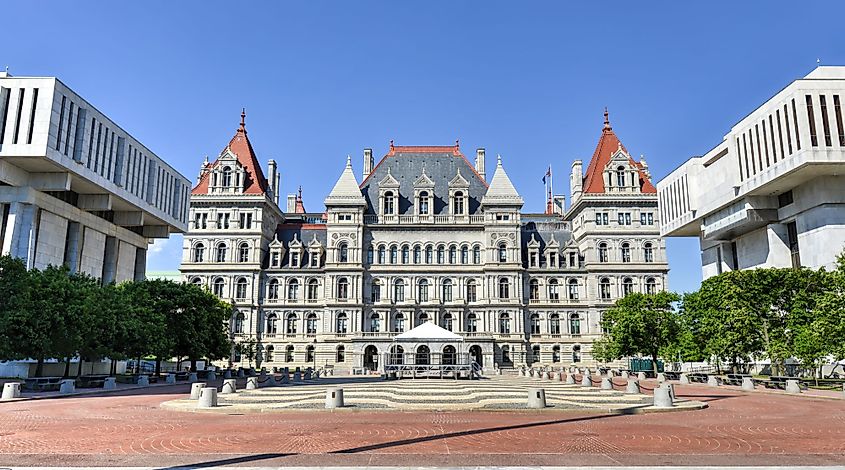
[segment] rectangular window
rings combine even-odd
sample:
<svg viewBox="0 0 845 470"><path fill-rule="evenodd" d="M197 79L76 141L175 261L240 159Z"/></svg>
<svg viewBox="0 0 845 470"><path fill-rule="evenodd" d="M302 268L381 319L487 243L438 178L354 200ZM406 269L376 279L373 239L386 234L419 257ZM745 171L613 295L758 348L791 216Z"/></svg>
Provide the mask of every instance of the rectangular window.
<svg viewBox="0 0 845 470"><path fill-rule="evenodd" d="M609 219L608 213L604 212L597 212L596 215L596 225L608 225Z"/></svg>
<svg viewBox="0 0 845 470"><path fill-rule="evenodd" d="M745 174L746 178L750 177L750 168L748 156L748 150L745 132L742 135L742 145L744 158L745 168ZM753 162L753 157L752 160Z"/></svg>
<svg viewBox="0 0 845 470"><path fill-rule="evenodd" d="M19 135L20 128L21 118L25 89L20 87L19 91L17 111L16 115L16 119L13 136L13 144L17 144Z"/></svg>
<svg viewBox="0 0 845 470"><path fill-rule="evenodd" d="M764 147L766 165L767 167L771 165L769 155L768 140L766 132L766 124L764 119L762 124L763 144L763 149ZM759 144L759 132L758 134L758 146Z"/></svg>
<svg viewBox="0 0 845 470"><path fill-rule="evenodd" d="M769 115L769 130L773 160L774 163L777 163L778 159L777 149L776 146L774 128L773 123L773 119L772 115Z"/></svg>
<svg viewBox="0 0 845 470"><path fill-rule="evenodd" d="M785 192L778 195L778 208L782 208L789 205L793 203L793 194L791 190Z"/></svg>
<svg viewBox="0 0 845 470"><path fill-rule="evenodd" d="M814 113L812 97L811 95L805 95L807 111L810 132L811 146L818 146L818 142L816 129L814 117ZM796 140L798 137L796 133ZM793 107L794 105L794 99L793 101Z"/></svg>
<svg viewBox="0 0 845 470"><path fill-rule="evenodd" d="M27 140L27 144L31 144L32 142L34 128L35 122L35 116L36 112L39 89L34 87L33 92L29 121L29 124Z"/></svg>
<svg viewBox="0 0 845 470"><path fill-rule="evenodd" d="M0 144L3 144L6 127L8 116L9 105L11 100L11 89L7 88L0 88L0 103L2 103L2 114L0 114Z"/></svg>
<svg viewBox="0 0 845 470"><path fill-rule="evenodd" d="M92 117L91 124L91 128L89 138L89 143L87 157L87 163L86 167L90 169L91 167L94 138L94 134L96 125L96 118Z"/></svg>
<svg viewBox="0 0 845 470"><path fill-rule="evenodd" d="M618 215L618 223L621 225L631 225L631 213L629 212L619 212Z"/></svg>
<svg viewBox="0 0 845 470"><path fill-rule="evenodd" d="M793 151L791 135L788 112L788 107L785 103L783 110L784 110L784 116L785 128L787 137L788 149L788 155L792 155Z"/></svg>
<svg viewBox="0 0 845 470"><path fill-rule="evenodd" d="M743 169L743 159L740 144L739 138L737 136L736 140L737 158L737 159L739 166L739 171L740 181L744 181L745 177Z"/></svg>
<svg viewBox="0 0 845 470"><path fill-rule="evenodd" d="M822 116L823 129L824 133L825 143L826 146L832 146L832 142L830 126L827 109L826 99L826 95L820 95L820 108Z"/></svg>
<svg viewBox="0 0 845 470"><path fill-rule="evenodd" d="M757 163L755 158L754 147L754 142L752 134L750 128L747 133L748 141L748 147L750 150L752 174L757 174ZM743 136L744 140L746 135L744 132ZM744 143L745 145L745 140Z"/></svg>
<svg viewBox="0 0 845 470"><path fill-rule="evenodd" d="M800 268L801 266L800 255L797 229L796 224L794 221L787 224L788 238L789 247L791 255L792 267L795 268Z"/></svg>
<svg viewBox="0 0 845 470"><path fill-rule="evenodd" d="M755 124L755 137L757 148L757 156L759 163L759 167L762 172L763 166L763 157L761 149L759 127Z"/></svg>
<svg viewBox="0 0 845 470"><path fill-rule="evenodd" d="M63 95L60 108L60 117L58 122L58 126L55 147L57 151L61 151L62 135L64 125L64 121L66 104L67 98Z"/></svg>
<svg viewBox="0 0 845 470"><path fill-rule="evenodd" d="M66 156L69 154L70 136L71 133L70 130L74 123L73 118L74 120L74 113L75 103L71 102L69 111L67 127L65 134L64 151L64 155Z"/></svg>
<svg viewBox="0 0 845 470"><path fill-rule="evenodd" d="M797 114L795 102L795 98L791 100L792 108L793 120L795 135L796 147L796 151L801 150L800 138L799 127L797 118Z"/></svg>
<svg viewBox="0 0 845 470"><path fill-rule="evenodd" d="M80 107L78 110L76 120L76 125L74 133L74 141L73 158L77 163L81 162L82 158L84 135L84 127L87 120L87 110Z"/></svg>
<svg viewBox="0 0 845 470"><path fill-rule="evenodd" d="M738 257L738 253L737 246L736 242L732 242L731 245L732 267L731 266L732 270L738 270L739 268Z"/></svg>
<svg viewBox="0 0 845 470"><path fill-rule="evenodd" d="M840 95L833 95L835 117L837 125L837 129L839 142L840 147L845 147L845 128L843 128L843 121L840 103Z"/></svg>

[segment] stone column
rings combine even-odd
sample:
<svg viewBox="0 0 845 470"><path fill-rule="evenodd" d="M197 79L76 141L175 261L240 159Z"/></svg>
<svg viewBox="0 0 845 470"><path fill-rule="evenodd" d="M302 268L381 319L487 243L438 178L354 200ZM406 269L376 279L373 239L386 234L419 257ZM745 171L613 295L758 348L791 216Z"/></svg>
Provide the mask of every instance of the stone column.
<svg viewBox="0 0 845 470"><path fill-rule="evenodd" d="M544 389L538 388L532 388L528 390L527 404L528 408L539 408L541 409L546 407L546 398Z"/></svg>

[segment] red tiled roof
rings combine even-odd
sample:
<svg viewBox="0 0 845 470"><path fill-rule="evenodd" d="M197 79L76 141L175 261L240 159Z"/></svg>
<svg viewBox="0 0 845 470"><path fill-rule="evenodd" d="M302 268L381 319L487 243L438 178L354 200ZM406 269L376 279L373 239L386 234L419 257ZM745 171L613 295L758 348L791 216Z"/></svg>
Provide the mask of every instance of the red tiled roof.
<svg viewBox="0 0 845 470"><path fill-rule="evenodd" d="M235 134L226 147L234 154L241 165L245 168L246 174L246 179L244 189L244 194L264 194L268 189L268 184L251 144L247 136L247 132L245 128L245 112L242 112L240 125ZM197 184L192 190L192 194L204 194L208 193L209 186L210 172L206 172ZM213 168L219 163L216 161L208 167Z"/></svg>
<svg viewBox="0 0 845 470"><path fill-rule="evenodd" d="M610 161L611 156L620 148L628 153L624 146L613 131L609 123L607 110L605 110L605 118L604 127L601 135L584 177L583 188L583 193L605 193L604 180L602 176L603 171ZM656 193L656 189L650 181L643 170L641 163L635 161L629 157L630 163L639 169L641 192L646 193Z"/></svg>
<svg viewBox="0 0 845 470"><path fill-rule="evenodd" d="M396 146L391 139L389 152L377 163L370 173L361 183L358 187L363 188L372 175L375 174L376 169L385 161L387 157L394 156L398 153L450 153L453 155L462 157L469 167L484 186L489 187L489 183L481 177L474 166L460 150L458 139L453 146Z"/></svg>

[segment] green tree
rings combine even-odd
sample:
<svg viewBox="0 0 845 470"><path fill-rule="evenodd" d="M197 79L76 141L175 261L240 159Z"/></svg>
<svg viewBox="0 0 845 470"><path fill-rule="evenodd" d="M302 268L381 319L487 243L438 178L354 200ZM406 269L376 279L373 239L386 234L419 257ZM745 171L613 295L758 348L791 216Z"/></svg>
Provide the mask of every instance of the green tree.
<svg viewBox="0 0 845 470"><path fill-rule="evenodd" d="M257 343L255 339L251 338L247 338L235 344L235 349L241 356L245 357L248 361L249 367L252 367L252 363L257 356Z"/></svg>
<svg viewBox="0 0 845 470"><path fill-rule="evenodd" d="M48 329L35 314L31 275L22 260L6 256L0 257L0 359L7 360L30 358L40 358L39 365L43 367L43 360L49 347L46 343Z"/></svg>
<svg viewBox="0 0 845 470"><path fill-rule="evenodd" d="M607 334L599 342L599 353L606 359L617 359L625 356L644 355L652 358L654 371L656 374L658 356L677 341L681 329L678 315L672 305L680 299L677 294L669 292L660 292L653 294L633 293L617 301L613 307L603 314L602 325Z"/></svg>

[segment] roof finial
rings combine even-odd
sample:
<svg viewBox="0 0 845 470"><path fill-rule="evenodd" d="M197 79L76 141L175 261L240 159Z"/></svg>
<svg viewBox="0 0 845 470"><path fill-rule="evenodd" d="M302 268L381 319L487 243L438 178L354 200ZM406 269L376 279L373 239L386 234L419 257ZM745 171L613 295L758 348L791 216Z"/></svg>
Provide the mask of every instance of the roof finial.
<svg viewBox="0 0 845 470"><path fill-rule="evenodd" d="M245 116L246 118L245 108L242 108L241 118L240 125L241 128L245 128Z"/></svg>
<svg viewBox="0 0 845 470"><path fill-rule="evenodd" d="M301 185L299 185L298 190L298 197L301 201L302 195L302 189Z"/></svg>
<svg viewBox="0 0 845 470"><path fill-rule="evenodd" d="M394 149L394 141L392 138L390 141L390 150L393 151Z"/></svg>
<svg viewBox="0 0 845 470"><path fill-rule="evenodd" d="M348 153L347 158L347 162L346 164L347 168L351 168L351 157Z"/></svg>
<svg viewBox="0 0 845 470"><path fill-rule="evenodd" d="M459 149L459 139L456 139L455 144L456 149Z"/></svg>
<svg viewBox="0 0 845 470"><path fill-rule="evenodd" d="M497 166L501 167L502 166L502 162L501 155L499 154L497 154Z"/></svg>
<svg viewBox="0 0 845 470"><path fill-rule="evenodd" d="M609 108L605 107L604 114L604 129L608 130L612 129L609 120L609 114L608 109Z"/></svg>
<svg viewBox="0 0 845 470"><path fill-rule="evenodd" d="M820 58L817 58L816 63L818 68L821 64L821 62Z"/></svg>

